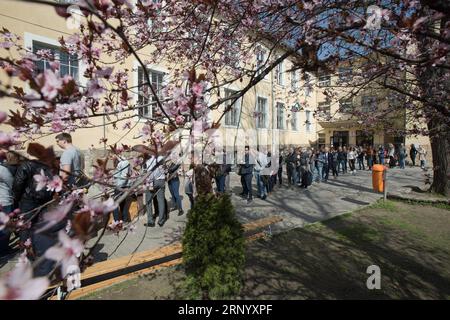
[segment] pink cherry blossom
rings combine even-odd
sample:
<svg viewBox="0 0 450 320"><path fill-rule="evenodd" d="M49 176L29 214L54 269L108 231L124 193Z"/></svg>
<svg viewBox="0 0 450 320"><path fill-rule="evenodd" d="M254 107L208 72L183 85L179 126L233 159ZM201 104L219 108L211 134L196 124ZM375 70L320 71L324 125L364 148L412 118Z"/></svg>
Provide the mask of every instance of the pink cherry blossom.
<svg viewBox="0 0 450 320"><path fill-rule="evenodd" d="M1 111L0 112L0 123L3 123L7 118L7 114L5 112Z"/></svg>
<svg viewBox="0 0 450 320"><path fill-rule="evenodd" d="M36 182L37 182L36 191L39 191L45 188L47 185L49 181L48 177L45 174L43 170L44 169L41 169L40 174L34 175L33 177Z"/></svg>
<svg viewBox="0 0 450 320"><path fill-rule="evenodd" d="M107 67L103 69L97 69L95 72L96 76L100 78L102 78L109 79L112 73L114 68L112 67Z"/></svg>
<svg viewBox="0 0 450 320"><path fill-rule="evenodd" d="M193 92L195 96L200 97L204 96L203 95L204 85L202 82L197 82L192 85L192 92Z"/></svg>
<svg viewBox="0 0 450 320"><path fill-rule="evenodd" d="M39 233L44 231L47 230L61 221L65 218L72 208L73 204L73 201L69 200L68 201L64 203L59 205L54 209L44 213L43 217L43 221L45 222L44 226L43 226L37 230L36 229L36 233Z"/></svg>
<svg viewBox="0 0 450 320"><path fill-rule="evenodd" d="M10 272L0 279L0 300L37 300L42 296L47 289L50 283L46 277L33 278L33 272L32 267L24 255L22 255L14 269Z"/></svg>
<svg viewBox="0 0 450 320"><path fill-rule="evenodd" d="M177 125L183 125L185 122L185 118L183 116L179 115L180 116L177 116L175 120Z"/></svg>
<svg viewBox="0 0 450 320"><path fill-rule="evenodd" d="M62 87L62 82L61 78L57 75L52 71L52 70L48 69L44 71L43 76L44 85L41 90L44 96L49 99L53 99L57 96L58 92Z"/></svg>
<svg viewBox="0 0 450 320"><path fill-rule="evenodd" d="M109 198L105 201L100 201L93 199L89 199L86 201L85 199L85 206L78 212L86 212L86 211L90 212L93 217L106 214L111 212L118 207L117 206L117 205L112 198Z"/></svg>
<svg viewBox="0 0 450 320"><path fill-rule="evenodd" d="M66 276L71 266L78 266L79 262L78 259L83 251L84 247L80 240L75 238L74 239L69 237L64 230L60 230L58 234L59 243L56 245L48 249L44 254L46 258L53 260L61 264L61 270L64 277Z"/></svg>
<svg viewBox="0 0 450 320"><path fill-rule="evenodd" d="M94 80L90 80L87 85L87 94L89 97L93 97L95 99L100 99L103 95L106 90L105 89L102 85L98 79L92 79Z"/></svg>
<svg viewBox="0 0 450 320"><path fill-rule="evenodd" d="M50 191L60 192L62 190L63 182L61 178L57 175L53 176L52 180L49 181L47 185L47 190Z"/></svg>

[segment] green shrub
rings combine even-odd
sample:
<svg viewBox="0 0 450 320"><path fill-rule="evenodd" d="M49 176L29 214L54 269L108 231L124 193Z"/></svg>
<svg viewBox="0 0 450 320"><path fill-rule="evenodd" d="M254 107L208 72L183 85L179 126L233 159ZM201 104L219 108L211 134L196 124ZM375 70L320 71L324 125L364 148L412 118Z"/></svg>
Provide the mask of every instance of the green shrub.
<svg viewBox="0 0 450 320"><path fill-rule="evenodd" d="M242 226L236 218L235 211L229 195L225 194L217 197L209 193L209 195L201 195L197 198L194 206L189 215L182 242L183 248L183 262L186 273L186 287L191 299L225 299L238 294L241 289L245 258L244 236Z"/></svg>

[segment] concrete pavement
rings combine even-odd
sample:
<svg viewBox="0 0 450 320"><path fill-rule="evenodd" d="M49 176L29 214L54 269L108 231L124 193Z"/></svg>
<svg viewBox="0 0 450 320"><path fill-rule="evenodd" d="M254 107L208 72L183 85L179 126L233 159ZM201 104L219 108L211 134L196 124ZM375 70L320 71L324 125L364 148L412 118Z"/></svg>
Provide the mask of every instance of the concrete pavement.
<svg viewBox="0 0 450 320"><path fill-rule="evenodd" d="M273 215L279 215L283 217L283 221L272 226L272 231L277 232L303 226L306 224L328 219L341 214L355 210L372 203L381 198L382 194L372 191L371 171L357 171L354 175L347 173L335 179L331 176L328 182L315 183L306 190L296 187L290 187L286 185L287 180L284 176L284 185L276 188L264 201L256 197L256 190L255 179L253 179L253 187L254 201L250 204L237 195L243 191L240 184L240 177L232 171L230 184L232 192L232 200L236 209L238 218L242 223ZM109 232L104 235L94 253L96 261L116 258L128 255L140 251L158 248L180 240L186 223L186 215L178 216L178 211L172 211L169 219L163 227L148 228L143 225L146 221L146 216L142 215L135 221L136 229L134 233L121 232L118 236ZM389 171L388 178L388 192L401 195L410 192L412 187L426 188L426 175L419 167L402 169L395 168ZM0 259L0 273L9 270L19 256L14 256L6 262L4 258ZM183 206L186 213L189 206L188 198L183 193L184 181L182 177L180 191L183 197ZM166 187L166 197L169 202L170 196L169 191ZM96 239L92 239L87 245L92 245Z"/></svg>

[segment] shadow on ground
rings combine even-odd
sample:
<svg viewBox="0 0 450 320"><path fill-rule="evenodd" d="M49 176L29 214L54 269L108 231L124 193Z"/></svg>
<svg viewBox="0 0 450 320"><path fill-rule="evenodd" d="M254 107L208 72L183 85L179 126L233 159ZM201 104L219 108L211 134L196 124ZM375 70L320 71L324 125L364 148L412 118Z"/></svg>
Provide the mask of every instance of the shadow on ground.
<svg viewBox="0 0 450 320"><path fill-rule="evenodd" d="M249 244L247 250L243 289L237 299L450 299L450 234L447 229L450 224L450 211L446 208L409 204L389 201L350 214L346 214L329 220L275 235L270 238L256 241ZM182 287L184 276L183 267L162 269L157 273L116 285L85 298L88 299L184 299ZM381 290L369 290L366 285L369 276L366 272L369 265L378 265L381 270Z"/></svg>

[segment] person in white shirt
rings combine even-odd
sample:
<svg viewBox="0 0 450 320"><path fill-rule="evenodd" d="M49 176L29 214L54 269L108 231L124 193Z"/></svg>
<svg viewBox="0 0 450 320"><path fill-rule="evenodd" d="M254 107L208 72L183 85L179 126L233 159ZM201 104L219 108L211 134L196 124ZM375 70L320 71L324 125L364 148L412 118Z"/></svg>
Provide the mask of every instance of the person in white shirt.
<svg viewBox="0 0 450 320"><path fill-rule="evenodd" d="M267 155L263 153L258 150L256 154L256 159L254 169L257 185L258 194L262 200L265 200L267 196L267 185L264 181L263 175L263 171L266 167L268 163Z"/></svg>
<svg viewBox="0 0 450 320"><path fill-rule="evenodd" d="M115 156L114 161L116 164L116 169L113 175L114 181L114 185L117 187L114 191L114 198L117 199L123 193L122 189L128 188L130 186L129 179L131 172L131 168L130 164L128 160L119 156ZM119 207L114 210L113 215L115 221L117 222L120 220L125 221L129 221L129 209L131 205L132 199L131 195L128 195L126 199L119 204ZM120 211L122 214L122 219L120 219L119 215Z"/></svg>
<svg viewBox="0 0 450 320"><path fill-rule="evenodd" d="M149 187L145 194L146 199L147 215L147 223L143 224L147 227L155 227L155 222L153 216L153 205L152 207L153 198L156 197L158 206L158 211L159 219L158 224L161 228L167 220L166 214L165 201L165 171L163 161L164 157L160 156L151 155L149 159L145 162L144 167L145 171L147 172L151 171L151 173L147 180Z"/></svg>
<svg viewBox="0 0 450 320"><path fill-rule="evenodd" d="M426 157L427 153L426 149L421 146L419 146L418 152L419 156L420 166L423 170L425 170L426 164Z"/></svg>
<svg viewBox="0 0 450 320"><path fill-rule="evenodd" d="M349 164L351 173L354 174L355 172L355 162L357 155L355 148L351 147L349 150L348 155Z"/></svg>

